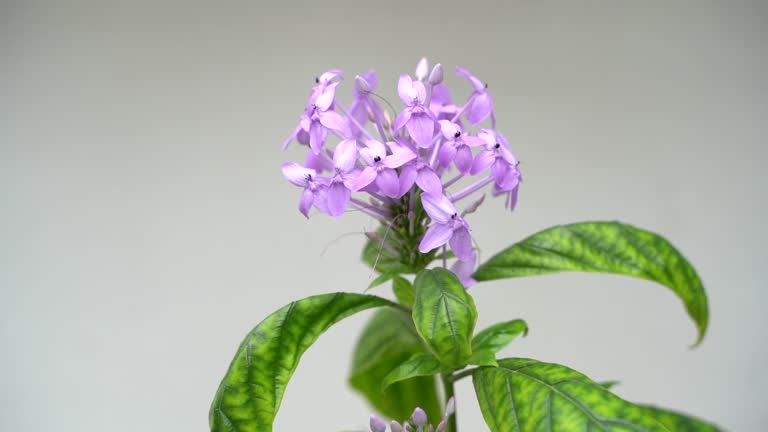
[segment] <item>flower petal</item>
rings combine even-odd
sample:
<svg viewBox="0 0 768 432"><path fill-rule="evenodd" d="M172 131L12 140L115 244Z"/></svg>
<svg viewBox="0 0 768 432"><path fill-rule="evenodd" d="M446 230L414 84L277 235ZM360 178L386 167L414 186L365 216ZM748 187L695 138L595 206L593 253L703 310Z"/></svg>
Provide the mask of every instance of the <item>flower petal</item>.
<svg viewBox="0 0 768 432"><path fill-rule="evenodd" d="M394 131L398 131L404 127L407 124L411 118L411 112L410 108L404 108L398 115L395 120L393 127Z"/></svg>
<svg viewBox="0 0 768 432"><path fill-rule="evenodd" d="M377 176L377 172L376 168L369 166L362 170L360 174L355 180L352 188L350 189L353 191L358 191L364 188L370 184L375 180Z"/></svg>
<svg viewBox="0 0 768 432"><path fill-rule="evenodd" d="M395 170L389 168L385 168L378 172L378 174L376 177L376 183L380 190L387 196L394 198L398 196L400 186L399 179Z"/></svg>
<svg viewBox="0 0 768 432"><path fill-rule="evenodd" d="M310 124L309 133L309 143L310 147L314 153L318 154L322 151L322 147L327 137L327 131L320 123L316 121L312 121Z"/></svg>
<svg viewBox="0 0 768 432"><path fill-rule="evenodd" d="M419 112L413 112L410 119L406 124L406 128L409 134L416 144L423 148L429 148L431 145L435 127L435 122L424 110Z"/></svg>
<svg viewBox="0 0 768 432"><path fill-rule="evenodd" d="M324 111L328 110L334 101L336 89L340 82L333 82L323 87L314 102L314 104L319 111Z"/></svg>
<svg viewBox="0 0 768 432"><path fill-rule="evenodd" d="M472 165L470 172L471 175L475 175L483 171L489 167L494 161L496 159L495 154L492 150L487 150L487 149L478 153L475 158Z"/></svg>
<svg viewBox="0 0 768 432"><path fill-rule="evenodd" d="M405 165L401 171L399 181L400 186L397 198L399 198L406 194L413 186L418 175L418 172L416 168L413 164L408 164L410 165Z"/></svg>
<svg viewBox="0 0 768 432"><path fill-rule="evenodd" d="M318 113L320 122L323 126L327 128L335 131L346 137L350 135L350 129L348 121L343 117L339 114L334 111L326 111Z"/></svg>
<svg viewBox="0 0 768 432"><path fill-rule="evenodd" d="M413 100L415 96L415 91L413 87L413 81L409 75L404 74L400 76L398 83L398 93L402 101L406 106L410 106L413 104Z"/></svg>
<svg viewBox="0 0 768 432"><path fill-rule="evenodd" d="M463 174L468 174L472 166L473 161L473 157L472 152L469 147L465 145L462 145L457 148L455 157L454 161L458 170Z"/></svg>
<svg viewBox="0 0 768 432"><path fill-rule="evenodd" d="M457 213L455 208L451 201L442 194L437 195L427 194L422 194L422 204L425 210L432 220L438 223L443 224L451 222L453 217Z"/></svg>
<svg viewBox="0 0 768 432"><path fill-rule="evenodd" d="M357 160L357 145L355 139L346 139L337 145L333 155L334 166L343 172L348 172L353 169Z"/></svg>
<svg viewBox="0 0 768 432"><path fill-rule="evenodd" d="M460 67L456 66L457 75L467 78L477 93L478 92L484 92L486 87L484 83L480 80L474 76L468 71Z"/></svg>
<svg viewBox="0 0 768 432"><path fill-rule="evenodd" d="M450 241L450 246L458 259L463 261L467 261L471 259L472 251L472 243L471 236L468 229L463 226L453 231Z"/></svg>
<svg viewBox="0 0 768 432"><path fill-rule="evenodd" d="M415 181L418 186L426 193L436 195L442 195L443 190L441 181L435 172L428 166L418 170L418 174Z"/></svg>
<svg viewBox="0 0 768 432"><path fill-rule="evenodd" d="M449 224L444 224L436 223L429 227L429 228L422 239L419 245L419 252L426 253L446 244L451 238L453 231Z"/></svg>
<svg viewBox="0 0 768 432"><path fill-rule="evenodd" d="M329 214L334 217L340 217L345 212L347 204L351 196L350 190L345 187L343 183L339 182L334 182L329 187L327 193L327 209Z"/></svg>
<svg viewBox="0 0 768 432"><path fill-rule="evenodd" d="M440 148L438 154L438 159L442 167L448 167L456 156L457 149L453 140L448 142L444 142Z"/></svg>
<svg viewBox="0 0 768 432"><path fill-rule="evenodd" d="M303 187L308 184L308 180L307 176L316 177L316 172L314 169L306 168L299 164L294 162L286 162L288 163L283 163L281 168L284 176L289 182L297 186Z"/></svg>
<svg viewBox="0 0 768 432"><path fill-rule="evenodd" d="M472 100L467 108L465 112L467 117L471 124L476 125L480 123L484 120L491 114L493 107L493 102L491 96L485 92L476 93L471 96Z"/></svg>
<svg viewBox="0 0 768 432"><path fill-rule="evenodd" d="M309 188L305 188L303 192L299 204L299 209L302 214L307 218L309 218L309 211L311 208L314 201L314 194Z"/></svg>
<svg viewBox="0 0 768 432"><path fill-rule="evenodd" d="M424 85L421 81L415 81L414 83L413 81L414 95L415 99L417 99L418 103L419 104L423 104L426 100L426 89Z"/></svg>

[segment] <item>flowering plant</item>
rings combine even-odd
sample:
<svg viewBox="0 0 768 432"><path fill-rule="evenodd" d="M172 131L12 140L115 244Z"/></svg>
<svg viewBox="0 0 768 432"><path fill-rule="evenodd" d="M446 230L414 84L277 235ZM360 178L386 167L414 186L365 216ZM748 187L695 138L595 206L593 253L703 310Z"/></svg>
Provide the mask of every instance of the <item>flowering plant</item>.
<svg viewBox="0 0 768 432"><path fill-rule="evenodd" d="M484 201L486 188L511 211L515 208L522 179L519 162L496 125L492 98L485 83L459 66L455 71L471 85L471 93L462 105L454 104L439 63L430 71L423 58L414 76L400 75L396 89L404 107L399 112L377 92L377 76L373 71L353 78L352 102L346 109L335 95L344 75L335 69L317 77L301 118L283 147L297 143L307 149L304 163L289 162L282 165L283 177L301 189L298 210L307 218L313 209L336 218L355 208L381 223L379 228L370 232L361 259L379 273L368 288L391 284L395 300L362 293L326 293L290 303L258 324L243 340L214 398L209 417L211 431L271 431L284 391L304 351L331 325L361 310L380 308L363 331L355 349L349 381L390 424L373 414L370 419L371 431L457 431L454 382L471 376L482 413L490 431L717 431L714 425L673 411L626 401L612 393L609 384L597 382L566 366L525 358L497 358L497 353L517 337L527 335L528 325L518 318L475 332L477 313L469 288L482 281L568 271L615 273L647 279L668 287L679 297L698 330L697 345L704 336L708 321L707 297L695 270L673 245L659 235L619 222L585 222L556 226L519 241L478 266L469 220Z"/></svg>

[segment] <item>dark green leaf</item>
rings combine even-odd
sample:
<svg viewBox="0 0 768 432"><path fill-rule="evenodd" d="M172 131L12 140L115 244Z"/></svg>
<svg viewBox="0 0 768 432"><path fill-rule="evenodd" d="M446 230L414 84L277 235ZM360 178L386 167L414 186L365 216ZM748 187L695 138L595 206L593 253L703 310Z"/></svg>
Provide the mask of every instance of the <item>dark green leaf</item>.
<svg viewBox="0 0 768 432"><path fill-rule="evenodd" d="M658 407L645 405L641 407L646 409L647 414L655 419L673 432L720 432L723 430L712 424L691 416L664 409Z"/></svg>
<svg viewBox="0 0 768 432"><path fill-rule="evenodd" d="M494 351L486 349L482 349L478 350L473 350L473 353L467 361L467 365L488 366L496 366L498 365Z"/></svg>
<svg viewBox="0 0 768 432"><path fill-rule="evenodd" d="M394 294L399 302L409 307L412 307L415 299L415 291L413 286L410 281L400 276L396 276L393 280L393 286L392 286Z"/></svg>
<svg viewBox="0 0 768 432"><path fill-rule="evenodd" d="M659 235L617 222L585 222L553 227L535 234L497 254L479 267L473 277L479 281L570 271L584 271L622 274L654 281L670 288L683 302L690 316L696 324L698 331L697 344L703 339L708 323L708 302L703 286L695 270L676 248Z"/></svg>
<svg viewBox="0 0 768 432"><path fill-rule="evenodd" d="M499 360L499 367L486 367L476 370L472 376L481 410L485 420L492 432L540 432L589 431L620 431L671 432L663 425L647 415L645 409L621 399L582 374L563 366L529 359L516 358Z"/></svg>
<svg viewBox="0 0 768 432"><path fill-rule="evenodd" d="M418 377L394 383L382 392L382 383L385 376L400 364L415 354L422 354L426 352L409 316L398 310L384 309L377 312L368 323L362 333L355 349L352 368L349 379L351 386L365 396L375 409L388 418L401 419L408 418L416 406L421 406L428 414L430 418L441 418L441 404L439 400L437 382L433 377Z"/></svg>
<svg viewBox="0 0 768 432"><path fill-rule="evenodd" d="M415 354L407 360L399 365L384 378L382 385L385 389L394 383L403 381L410 378L434 375L441 372L441 363L432 354L426 353Z"/></svg>
<svg viewBox="0 0 768 432"><path fill-rule="evenodd" d="M416 295L412 315L417 330L438 359L447 366L456 367L460 366L472 355L471 340L477 317L477 313L473 299L467 292L456 276L451 272L441 268L429 269L419 273L414 282Z"/></svg>
<svg viewBox="0 0 768 432"><path fill-rule="evenodd" d="M472 346L473 352L479 350L489 350L495 353L499 351L507 345L516 337L520 334L527 335L528 329L527 323L520 319L499 323L491 326L478 333L472 340Z"/></svg>
<svg viewBox="0 0 768 432"><path fill-rule="evenodd" d="M280 405L287 384L305 350L329 327L340 320L362 310L394 304L379 297L358 294L336 293L315 296L291 303L272 314L254 328L244 339L219 387L211 407L209 418L211 431L242 432L257 432L272 431L272 425Z"/></svg>

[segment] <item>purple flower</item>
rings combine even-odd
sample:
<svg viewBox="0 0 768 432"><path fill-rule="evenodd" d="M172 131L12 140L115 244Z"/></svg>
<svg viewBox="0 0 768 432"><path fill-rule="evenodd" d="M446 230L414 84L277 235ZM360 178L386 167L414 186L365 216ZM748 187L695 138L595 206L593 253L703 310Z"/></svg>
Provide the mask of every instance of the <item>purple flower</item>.
<svg viewBox="0 0 768 432"><path fill-rule="evenodd" d="M458 260L452 265L450 270L458 277L464 287L469 288L478 282L472 278L472 274L474 273L476 261L476 254L473 250L470 255L470 259L465 261L461 260Z"/></svg>
<svg viewBox="0 0 768 432"><path fill-rule="evenodd" d="M487 91L487 85L474 76L466 70L456 66L457 75L467 78L475 90L469 97L465 110L466 115L471 124L477 125L491 115L493 124L495 121L493 114L493 101L490 95Z"/></svg>
<svg viewBox="0 0 768 432"><path fill-rule="evenodd" d="M401 99L406 106L404 110L400 112L395 121L394 130L400 130L404 126L417 145L423 148L431 147L435 126L435 121L431 113L425 108L423 104L426 99L426 89L421 81L413 81L409 75L401 75L398 85L398 92Z"/></svg>
<svg viewBox="0 0 768 432"><path fill-rule="evenodd" d="M446 141L442 145L439 150L438 160L443 167L448 167L453 162L461 173L465 175L469 173L473 162L473 155L470 146L473 147L483 145L484 141L478 138L464 135L461 126L446 120L439 120L441 132Z"/></svg>
<svg viewBox="0 0 768 432"><path fill-rule="evenodd" d="M357 160L357 152L356 141L352 139L346 139L339 143L336 148L333 155L334 173L328 184L327 199L327 213L334 217L340 217L344 212L351 197L351 190L357 177L355 171L355 164Z"/></svg>
<svg viewBox="0 0 768 432"><path fill-rule="evenodd" d="M425 192L434 195L441 195L443 190L441 181L437 174L431 167L428 162L421 158L417 158L414 150L406 143L401 140L397 140L393 143L389 143L392 150L393 154L402 153L402 158L407 158L411 153L414 157L402 166L400 176L400 187L397 198L401 197L410 190L414 183Z"/></svg>
<svg viewBox="0 0 768 432"><path fill-rule="evenodd" d="M299 209L308 219L308 214L313 204L321 211L327 212L327 208L325 204L325 194L327 186L327 179L318 178L314 169L304 167L299 164L291 162L282 164L282 171L285 178L291 183L297 186L304 188L299 204Z"/></svg>
<svg viewBox="0 0 768 432"><path fill-rule="evenodd" d="M473 162L470 174L474 175L483 171L491 166L492 175L497 186L501 187L507 179L507 176L512 168L516 169L518 162L514 155L510 151L507 143L503 136L492 130L486 129L482 129L478 136L485 144L486 148L477 154Z"/></svg>
<svg viewBox="0 0 768 432"><path fill-rule="evenodd" d="M328 130L335 131L347 137L350 133L348 123L341 115L332 110L335 98L335 91L340 82L333 79L341 76L341 71L335 70L326 72L316 79L316 84L311 91L309 100L304 112L299 120L299 124L283 145L284 150L295 138L301 143L309 146L315 154L319 154L327 138Z"/></svg>
<svg viewBox="0 0 768 432"><path fill-rule="evenodd" d="M422 201L423 207L434 223L429 228L419 244L419 252L426 253L448 243L459 260L466 261L471 260L472 250L472 243L468 224L457 212L451 201L442 194L438 195L422 194Z"/></svg>
<svg viewBox="0 0 768 432"><path fill-rule="evenodd" d="M358 177L352 189L354 191L361 190L375 181L376 186L387 196L395 198L399 196L400 185L399 178L395 169L415 158L415 154L411 152L400 151L387 156L385 145L375 140L367 140L366 147L360 150L361 156L369 166L364 169Z"/></svg>
<svg viewBox="0 0 768 432"><path fill-rule="evenodd" d="M458 119L453 120L459 112L460 108L453 104L448 87L442 83L437 85L433 86L429 107L430 111L437 120L445 119L455 121L460 123Z"/></svg>

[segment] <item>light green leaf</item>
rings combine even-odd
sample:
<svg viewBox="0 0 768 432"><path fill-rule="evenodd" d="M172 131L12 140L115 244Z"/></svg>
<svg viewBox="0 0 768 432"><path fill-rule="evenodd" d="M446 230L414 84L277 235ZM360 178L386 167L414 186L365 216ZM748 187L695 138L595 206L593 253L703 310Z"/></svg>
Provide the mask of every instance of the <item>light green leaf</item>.
<svg viewBox="0 0 768 432"><path fill-rule="evenodd" d="M706 331L708 322L708 302L703 286L695 270L677 249L659 235L617 222L583 222L573 224L556 226L537 233L495 255L479 267L473 277L480 281L544 274L567 271L584 271L621 274L645 279L659 283L671 289L682 301L698 329L698 337L696 344L700 343Z"/></svg>
<svg viewBox="0 0 768 432"><path fill-rule="evenodd" d="M415 354L407 360L399 365L386 376L383 381L382 386L385 389L393 384L410 378L428 376L432 376L441 372L441 363L431 354L425 352L420 354Z"/></svg>
<svg viewBox="0 0 768 432"><path fill-rule="evenodd" d="M374 279L371 282L365 291L367 291L371 289L381 285L393 278L397 276L393 273L382 273Z"/></svg>
<svg viewBox="0 0 768 432"><path fill-rule="evenodd" d="M703 420L673 411L653 406L645 405L640 405L645 409L647 414L655 419L673 432L722 432L723 430L716 426Z"/></svg>
<svg viewBox="0 0 768 432"><path fill-rule="evenodd" d="M412 307L415 300L415 291L413 286L410 281L400 276L396 276L393 280L393 284L392 288L395 296L399 302L409 307Z"/></svg>
<svg viewBox="0 0 768 432"><path fill-rule="evenodd" d="M445 365L453 367L461 366L472 355L471 340L477 317L477 313L473 299L467 292L456 276L451 272L441 268L429 269L419 273L414 282L416 296L412 312L412 317L418 332L438 359Z"/></svg>
<svg viewBox="0 0 768 432"><path fill-rule="evenodd" d="M480 350L473 350L471 357L467 361L467 365L488 366L498 366L494 350L482 349Z"/></svg>
<svg viewBox="0 0 768 432"><path fill-rule="evenodd" d="M612 380L608 381L604 381L597 383L606 389L609 390L616 386L620 384L620 381L615 380Z"/></svg>
<svg viewBox="0 0 768 432"><path fill-rule="evenodd" d="M495 353L501 350L507 345L516 337L521 334L524 336L527 335L528 329L527 323L520 319L499 323L491 326L478 333L472 340L472 346L473 352L479 350L489 350Z"/></svg>
<svg viewBox="0 0 768 432"><path fill-rule="evenodd" d="M416 406L421 406L431 418L440 418L442 414L438 393L437 381L432 377L417 377L396 382L382 392L382 384L384 377L400 364L415 354L425 354L426 351L420 338L416 332L410 317L401 311L387 308L377 311L366 326L361 334L354 352L352 367L349 378L350 385L364 396L378 412L389 418L402 419L408 418Z"/></svg>
<svg viewBox="0 0 768 432"><path fill-rule="evenodd" d="M672 432L647 414L645 409L621 399L582 374L563 366L529 359L514 358L499 360L499 366L480 368L473 373L473 380L483 417L492 432L638 431L647 432Z"/></svg>
<svg viewBox="0 0 768 432"><path fill-rule="evenodd" d="M291 303L272 314L256 326L244 339L219 387L210 410L209 419L211 430L215 432L259 432L272 431L273 422L278 410L286 387L303 354L319 336L333 324L350 315L369 308L393 305L393 303L378 297L358 294L336 293L315 296Z"/></svg>

